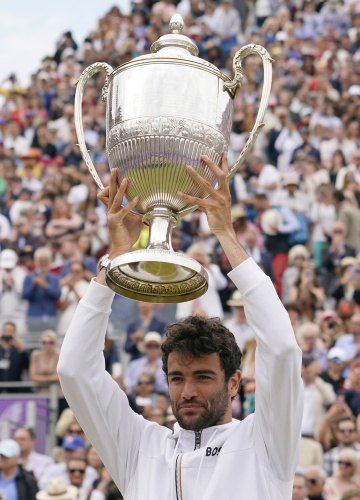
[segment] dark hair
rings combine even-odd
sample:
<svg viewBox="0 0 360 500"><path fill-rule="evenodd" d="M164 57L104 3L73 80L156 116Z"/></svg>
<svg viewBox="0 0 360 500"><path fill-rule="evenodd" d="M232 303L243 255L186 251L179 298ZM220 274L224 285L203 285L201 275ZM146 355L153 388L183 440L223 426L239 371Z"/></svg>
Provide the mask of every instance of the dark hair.
<svg viewBox="0 0 360 500"><path fill-rule="evenodd" d="M195 358L214 353L218 353L221 366L225 373L225 382L240 368L242 354L236 342L233 334L222 324L218 318L207 318L200 316L189 316L181 321L166 326L165 329L166 334L165 339L161 347L162 353L163 371L168 375L168 357L171 352L176 352L192 356Z"/></svg>
<svg viewBox="0 0 360 500"><path fill-rule="evenodd" d="M345 199L345 197L342 191L340 190L335 190L333 194L334 199L335 199L340 203L344 201Z"/></svg>
<svg viewBox="0 0 360 500"><path fill-rule="evenodd" d="M36 439L36 434L34 428L29 427L25 426L22 426L15 430L23 430L27 431L30 438L34 440Z"/></svg>

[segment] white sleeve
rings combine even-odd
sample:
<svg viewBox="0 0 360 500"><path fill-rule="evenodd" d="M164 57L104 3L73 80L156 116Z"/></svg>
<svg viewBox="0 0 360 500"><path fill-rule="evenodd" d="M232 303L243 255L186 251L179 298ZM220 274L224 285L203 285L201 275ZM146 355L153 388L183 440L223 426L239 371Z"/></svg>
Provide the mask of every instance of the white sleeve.
<svg viewBox="0 0 360 500"><path fill-rule="evenodd" d="M110 289L92 280L86 293L79 303L62 345L58 366L58 373L64 394L80 425L103 461L111 476L121 491L125 491L128 484L137 466L138 452L141 435L147 424L145 420L130 409L127 397L105 369L105 363L103 353L105 335L114 294Z"/></svg>
<svg viewBox="0 0 360 500"><path fill-rule="evenodd" d="M228 274L241 293L244 301L247 320L255 335L257 344L255 359L255 377L256 385L255 398L254 435L256 451L260 461L277 478L284 481L290 481L293 477L296 466L300 448L300 438L303 409L303 385L301 379L301 351L296 342L294 333L287 313L278 297L271 281L256 264L252 259L248 259Z"/></svg>

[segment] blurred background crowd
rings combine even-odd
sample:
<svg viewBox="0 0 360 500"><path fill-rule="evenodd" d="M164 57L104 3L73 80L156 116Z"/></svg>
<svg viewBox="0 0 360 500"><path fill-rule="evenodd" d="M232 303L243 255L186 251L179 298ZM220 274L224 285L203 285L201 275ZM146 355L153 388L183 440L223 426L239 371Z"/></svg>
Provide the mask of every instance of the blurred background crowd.
<svg viewBox="0 0 360 500"><path fill-rule="evenodd" d="M131 13L122 13L116 5L91 27L86 40L74 40L70 31L60 35L56 47L46 47L47 54L31 76L30 87L23 88L14 73L0 83L1 105L0 114L0 388L3 393L22 389L1 388L1 382L28 380L41 383L58 383L56 372L58 350L75 309L97 270L98 258L107 253L109 241L104 207L97 201L97 188L79 153L74 123L75 84L84 69L97 60L107 62L114 68L149 52L151 44L169 31L168 22L176 11L184 18L184 33L198 45L200 55L232 79L234 54L244 44L255 43L265 47L274 59L272 91L263 126L254 149L231 182L233 225L239 241L273 281L291 319L303 356L302 376L306 390L299 469L295 477L293 499L353 500L360 497L360 462L360 4L355 0L225 0L217 1L189 0L133 0ZM174 421L161 368L160 349L165 324L193 313L219 317L229 326L244 354L242 367L243 385L233 404L233 417L242 419L254 410L254 359L256 343L245 316L242 298L228 279L229 264L201 212L194 211L172 233L173 248L198 260L209 272L209 291L201 298L184 304L160 306L133 302L116 295L104 350L107 369L126 391L133 409L148 418L170 427ZM110 488L111 482L91 447L85 457L86 439L67 406L59 387L59 415L70 419L59 434L60 448L40 472L40 457L33 469L40 489L45 489L53 467L61 465L64 482L81 489L83 498L122 498ZM234 103L233 127L228 152L229 165L233 165L251 133L262 93L263 71L260 57L248 56L243 63L244 82ZM82 108L85 140L103 185L110 181L106 152L106 115L101 93L106 74L98 73L86 84ZM11 466L28 458L17 435L23 433L30 449L36 440L29 430L19 429L14 436L21 449L13 441L0 443L0 455L8 458ZM144 247L148 239L146 226L135 248ZM93 476L85 482L84 473L92 468ZM45 492L40 500L53 498Z"/></svg>

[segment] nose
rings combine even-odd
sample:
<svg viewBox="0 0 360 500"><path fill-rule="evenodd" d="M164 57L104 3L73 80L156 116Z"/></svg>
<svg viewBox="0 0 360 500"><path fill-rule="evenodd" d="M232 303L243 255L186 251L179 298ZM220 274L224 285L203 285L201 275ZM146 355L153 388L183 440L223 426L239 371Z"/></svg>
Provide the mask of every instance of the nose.
<svg viewBox="0 0 360 500"><path fill-rule="evenodd" d="M184 399L189 400L192 398L196 398L198 395L198 391L194 382L190 381L185 381L184 386L183 384L182 396Z"/></svg>

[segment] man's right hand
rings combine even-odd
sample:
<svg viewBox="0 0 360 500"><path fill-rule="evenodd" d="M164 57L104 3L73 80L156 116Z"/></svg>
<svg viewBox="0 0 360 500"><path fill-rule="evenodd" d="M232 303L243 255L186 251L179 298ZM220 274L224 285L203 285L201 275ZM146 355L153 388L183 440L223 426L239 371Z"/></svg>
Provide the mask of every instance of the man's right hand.
<svg viewBox="0 0 360 500"><path fill-rule="evenodd" d="M112 259L120 255L131 251L132 247L139 238L142 225L142 217L138 214L131 213L131 210L135 207L139 200L138 196L136 197L123 208L122 203L126 189L129 183L129 179L124 179L120 185L118 185L118 169L111 169L110 185L103 190L98 195L98 199L106 205L107 209L107 223L111 242L111 246L109 258Z"/></svg>

